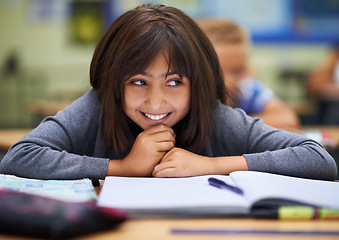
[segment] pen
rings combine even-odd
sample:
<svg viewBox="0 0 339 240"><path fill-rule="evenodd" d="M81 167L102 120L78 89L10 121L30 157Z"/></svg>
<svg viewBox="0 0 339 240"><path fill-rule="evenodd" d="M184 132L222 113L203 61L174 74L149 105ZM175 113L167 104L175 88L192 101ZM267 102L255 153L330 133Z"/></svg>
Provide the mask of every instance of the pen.
<svg viewBox="0 0 339 240"><path fill-rule="evenodd" d="M324 235L337 236L339 235L339 231L293 231L271 230L263 230L231 229L172 229L171 233L176 234L194 234L209 235L230 234L249 234L254 235L252 234L265 235Z"/></svg>
<svg viewBox="0 0 339 240"><path fill-rule="evenodd" d="M324 219L339 219L339 208L320 208L308 206L301 206L295 205L297 206L282 206L275 209L253 209L251 215L256 218L268 218L272 219L291 220L301 220Z"/></svg>
<svg viewBox="0 0 339 240"><path fill-rule="evenodd" d="M225 182L215 178L209 178L208 180L209 184L215 187L223 189L227 189L236 193L242 195L244 194L242 190L240 188L233 186L230 185Z"/></svg>

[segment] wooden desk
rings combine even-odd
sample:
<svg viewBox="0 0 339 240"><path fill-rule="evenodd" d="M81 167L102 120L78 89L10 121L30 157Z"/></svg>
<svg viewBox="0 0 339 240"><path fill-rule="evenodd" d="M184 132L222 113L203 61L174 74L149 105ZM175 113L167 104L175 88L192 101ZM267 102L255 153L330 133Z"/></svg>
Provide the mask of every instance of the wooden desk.
<svg viewBox="0 0 339 240"><path fill-rule="evenodd" d="M25 135L33 129L0 129L0 151L7 151L12 145L18 141Z"/></svg>
<svg viewBox="0 0 339 240"><path fill-rule="evenodd" d="M330 220L300 221L261 220L232 218L218 219L212 219L142 219L128 220L120 225L117 229L110 230L93 234L76 237L74 240L162 240L198 240L229 239L250 240L273 239L290 240L313 239L330 240L339 239L339 236L319 235L269 235L233 234L225 235L181 234L174 234L170 231L175 228L188 229L222 229L265 230L294 231L339 231L339 221ZM0 240L17 240L32 239L18 236L0 234Z"/></svg>
<svg viewBox="0 0 339 240"><path fill-rule="evenodd" d="M211 240L216 239L239 239L243 240L252 239L287 239L291 240L298 239L338 239L338 236L328 236L324 235L312 236L308 235L304 236L300 235L253 235L239 234L221 235L185 234L174 234L170 231L175 228L188 229L227 229L260 230L300 231L339 231L339 221L291 221L269 220L242 219L232 218L225 218L223 219L142 219L128 220L115 230L113 230L76 238L86 240L92 239L101 240L111 239L128 240L148 240L152 239L167 240L176 239L174 240L203 239Z"/></svg>

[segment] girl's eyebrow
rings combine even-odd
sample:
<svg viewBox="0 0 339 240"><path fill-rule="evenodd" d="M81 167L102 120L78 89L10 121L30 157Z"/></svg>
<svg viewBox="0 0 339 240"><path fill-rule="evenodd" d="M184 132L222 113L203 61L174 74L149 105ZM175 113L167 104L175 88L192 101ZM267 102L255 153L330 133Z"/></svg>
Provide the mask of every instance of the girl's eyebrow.
<svg viewBox="0 0 339 240"><path fill-rule="evenodd" d="M160 75L160 77L166 77L166 78L173 75L180 75L176 72L172 71L171 72L167 72ZM150 78L155 77L151 74L146 72L142 72L136 75L148 76L146 77L152 77Z"/></svg>

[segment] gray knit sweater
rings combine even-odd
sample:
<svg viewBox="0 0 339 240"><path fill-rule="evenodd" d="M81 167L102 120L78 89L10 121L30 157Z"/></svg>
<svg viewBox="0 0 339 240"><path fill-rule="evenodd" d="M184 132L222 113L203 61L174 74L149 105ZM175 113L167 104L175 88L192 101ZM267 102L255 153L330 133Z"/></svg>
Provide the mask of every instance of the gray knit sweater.
<svg viewBox="0 0 339 240"><path fill-rule="evenodd" d="M93 89L53 117L48 117L36 128L25 136L8 151L0 165L0 173L32 178L51 179L104 178L107 168L110 159L121 159L129 153L115 153L111 147L105 145L100 137L99 122L101 107L97 90ZM334 160L320 144L303 136L273 128L263 124L260 119L247 116L242 110L230 108L218 102L213 112L213 129L211 139L202 152L203 155L214 157L221 156L236 156L243 155L246 159L250 170L267 172L308 178L334 180L337 174L337 168Z"/></svg>

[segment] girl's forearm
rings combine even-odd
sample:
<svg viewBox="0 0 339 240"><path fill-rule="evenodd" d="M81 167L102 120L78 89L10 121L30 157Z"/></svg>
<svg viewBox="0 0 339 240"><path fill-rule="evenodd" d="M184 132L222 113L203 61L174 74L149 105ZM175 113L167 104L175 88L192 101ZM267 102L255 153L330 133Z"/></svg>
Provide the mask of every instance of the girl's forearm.
<svg viewBox="0 0 339 240"><path fill-rule="evenodd" d="M106 172L106 176L126 176L126 174L124 170L123 169L122 160L110 160L108 164L107 170Z"/></svg>
<svg viewBox="0 0 339 240"><path fill-rule="evenodd" d="M248 165L246 160L245 157L241 156L233 156L231 157L217 157L212 159L213 168L213 172L210 174L218 174L227 175L232 172L235 171L248 171Z"/></svg>

